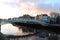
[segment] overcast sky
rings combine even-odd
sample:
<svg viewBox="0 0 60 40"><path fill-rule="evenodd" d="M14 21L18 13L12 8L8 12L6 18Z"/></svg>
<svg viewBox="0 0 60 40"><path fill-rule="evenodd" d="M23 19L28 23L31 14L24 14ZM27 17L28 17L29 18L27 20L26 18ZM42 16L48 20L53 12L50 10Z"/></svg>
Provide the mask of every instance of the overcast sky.
<svg viewBox="0 0 60 40"><path fill-rule="evenodd" d="M58 0L0 0L0 18L9 18L16 17L20 16L24 14L31 14L29 15L35 16L37 14L47 13L47 14L52 11L56 12L60 12L60 1Z"/></svg>

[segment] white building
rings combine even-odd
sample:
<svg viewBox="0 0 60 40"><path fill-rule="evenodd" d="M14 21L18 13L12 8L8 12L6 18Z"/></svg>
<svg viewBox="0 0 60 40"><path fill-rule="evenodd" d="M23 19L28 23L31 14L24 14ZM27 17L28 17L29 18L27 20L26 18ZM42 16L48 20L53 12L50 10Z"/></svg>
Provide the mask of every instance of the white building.
<svg viewBox="0 0 60 40"><path fill-rule="evenodd" d="M41 20L42 21L49 22L50 20L48 15L46 14L40 14L42 15L37 15L36 18L36 20Z"/></svg>

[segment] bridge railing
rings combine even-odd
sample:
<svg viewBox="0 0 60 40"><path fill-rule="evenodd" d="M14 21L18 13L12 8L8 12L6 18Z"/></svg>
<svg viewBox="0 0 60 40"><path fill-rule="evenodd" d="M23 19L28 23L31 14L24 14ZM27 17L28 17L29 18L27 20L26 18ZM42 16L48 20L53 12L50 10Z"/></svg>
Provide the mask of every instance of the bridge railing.
<svg viewBox="0 0 60 40"><path fill-rule="evenodd" d="M32 22L43 25L45 26L46 25L47 27L48 23L44 22L41 20L29 19L17 19L15 20L8 20L8 22L16 22L25 23Z"/></svg>

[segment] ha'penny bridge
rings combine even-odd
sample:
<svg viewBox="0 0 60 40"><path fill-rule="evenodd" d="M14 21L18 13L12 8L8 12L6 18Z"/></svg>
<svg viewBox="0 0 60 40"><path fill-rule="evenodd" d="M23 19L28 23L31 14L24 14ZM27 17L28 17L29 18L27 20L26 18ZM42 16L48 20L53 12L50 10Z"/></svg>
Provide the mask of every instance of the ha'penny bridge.
<svg viewBox="0 0 60 40"><path fill-rule="evenodd" d="M40 20L30 19L26 19L20 18L22 19L10 20L4 20L6 21L2 20L1 22L1 26L2 25L9 23L10 23L15 26L18 25L23 26L23 29L25 27L29 28L33 29L31 28L36 29L41 29L50 31L58 33L60 33L59 31L60 29L60 25L58 24L49 24L48 22Z"/></svg>
<svg viewBox="0 0 60 40"><path fill-rule="evenodd" d="M35 35L40 32L36 31L39 30L46 30L53 33L57 33L60 34L60 30L59 32L60 28L60 25L56 24L49 24L48 22L40 20L28 19L18 19L14 20L7 20L3 21L2 19L1 24L2 25L9 23L13 24L14 26L19 25L23 27L24 28L25 26L28 30L29 28L32 29L36 29L35 33L33 34L26 35L20 36L10 36L12 35L8 36L7 36L9 39L7 40L11 40L10 39L11 38L15 38L13 39L15 40L16 37L17 39L18 40L18 38L23 37L25 37Z"/></svg>

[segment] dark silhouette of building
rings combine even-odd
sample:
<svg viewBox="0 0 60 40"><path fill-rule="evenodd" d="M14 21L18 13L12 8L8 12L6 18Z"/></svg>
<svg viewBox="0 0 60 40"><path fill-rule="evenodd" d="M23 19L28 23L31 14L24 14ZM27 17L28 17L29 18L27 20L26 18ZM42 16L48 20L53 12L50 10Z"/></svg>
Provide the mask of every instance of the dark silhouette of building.
<svg viewBox="0 0 60 40"><path fill-rule="evenodd" d="M33 17L27 14L24 15L18 18L24 18L31 19L35 19L35 17Z"/></svg>

